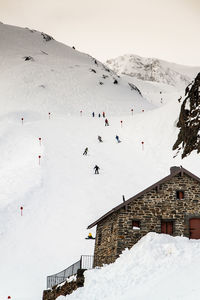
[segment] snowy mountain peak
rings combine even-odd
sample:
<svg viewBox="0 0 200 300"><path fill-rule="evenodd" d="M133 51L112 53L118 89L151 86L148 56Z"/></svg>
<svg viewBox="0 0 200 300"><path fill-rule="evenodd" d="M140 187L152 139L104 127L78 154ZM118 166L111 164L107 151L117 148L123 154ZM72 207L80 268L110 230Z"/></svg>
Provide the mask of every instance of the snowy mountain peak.
<svg viewBox="0 0 200 300"><path fill-rule="evenodd" d="M200 68L183 66L155 58L147 58L141 57L137 55L127 55L116 57L118 58L107 60L106 64L113 70L117 73L127 75L141 80L157 82L166 84L174 86L184 87L189 84L189 83L193 78L196 74Z"/></svg>

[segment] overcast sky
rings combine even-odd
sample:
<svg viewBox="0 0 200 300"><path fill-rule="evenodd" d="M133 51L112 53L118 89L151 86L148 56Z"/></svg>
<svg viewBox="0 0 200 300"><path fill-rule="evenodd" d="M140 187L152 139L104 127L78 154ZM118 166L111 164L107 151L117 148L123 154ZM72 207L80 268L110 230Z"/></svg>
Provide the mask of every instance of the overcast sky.
<svg viewBox="0 0 200 300"><path fill-rule="evenodd" d="M45 32L51 35L57 40L71 46L75 46L78 50L88 53L102 61L122 55L127 53L150 57L156 57L179 63L191 65L200 65L200 0L90 0L0 0L0 22L23 27L27 27Z"/></svg>

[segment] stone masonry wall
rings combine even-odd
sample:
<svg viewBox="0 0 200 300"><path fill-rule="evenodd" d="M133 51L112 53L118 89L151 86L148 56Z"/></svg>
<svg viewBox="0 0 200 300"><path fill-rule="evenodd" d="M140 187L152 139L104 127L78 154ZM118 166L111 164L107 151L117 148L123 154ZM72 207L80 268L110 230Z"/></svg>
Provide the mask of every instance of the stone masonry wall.
<svg viewBox="0 0 200 300"><path fill-rule="evenodd" d="M199 182L183 173L183 176L177 175L172 178L167 182L160 185L159 189L155 188L141 196L100 222L97 227L95 250L95 265L100 265L114 261L125 248L131 248L138 240L149 232L154 232L161 233L161 220L166 221L173 221L173 236L182 235L189 237L189 219L192 217L200 217L200 186ZM176 190L184 190L184 199L176 199ZM132 224L133 219L140 222L140 230L133 229ZM101 232L101 245L98 244L98 239ZM110 262L108 257L114 258ZM111 228L115 229L111 232Z"/></svg>
<svg viewBox="0 0 200 300"><path fill-rule="evenodd" d="M54 300L58 297L62 295L63 296L69 295L70 294L78 288L81 287L83 287L84 283L84 274L83 274L85 270L79 269L77 273L77 277L75 281L67 282L67 281L63 284L59 284L53 287L51 288L53 289L44 290L43 293L43 300Z"/></svg>

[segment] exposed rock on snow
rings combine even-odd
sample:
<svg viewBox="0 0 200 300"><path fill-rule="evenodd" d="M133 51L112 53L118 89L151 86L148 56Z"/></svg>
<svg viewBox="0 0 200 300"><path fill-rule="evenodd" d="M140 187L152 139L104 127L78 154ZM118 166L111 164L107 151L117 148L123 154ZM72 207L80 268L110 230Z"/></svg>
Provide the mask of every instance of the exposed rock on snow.
<svg viewBox="0 0 200 300"><path fill-rule="evenodd" d="M200 151L200 72L195 79L193 83L188 86L185 91L185 98L182 104L179 119L177 126L180 129L177 140L173 146L173 150L183 151L182 154L182 158L183 158L190 154L192 151L197 150L198 154Z"/></svg>
<svg viewBox="0 0 200 300"><path fill-rule="evenodd" d="M55 39L51 36L47 34L42 32L41 34L43 37L43 39L47 42Z"/></svg>

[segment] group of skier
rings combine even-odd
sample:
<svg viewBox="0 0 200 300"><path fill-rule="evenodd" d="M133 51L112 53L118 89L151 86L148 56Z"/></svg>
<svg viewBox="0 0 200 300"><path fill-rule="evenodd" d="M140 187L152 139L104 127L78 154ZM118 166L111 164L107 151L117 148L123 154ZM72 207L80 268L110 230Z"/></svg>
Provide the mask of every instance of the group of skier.
<svg viewBox="0 0 200 300"><path fill-rule="evenodd" d="M102 115L103 118L105 118L105 112L103 112ZM92 112L92 117L95 117L95 114L96 113ZM99 119L101 116L100 112L98 115Z"/></svg>

